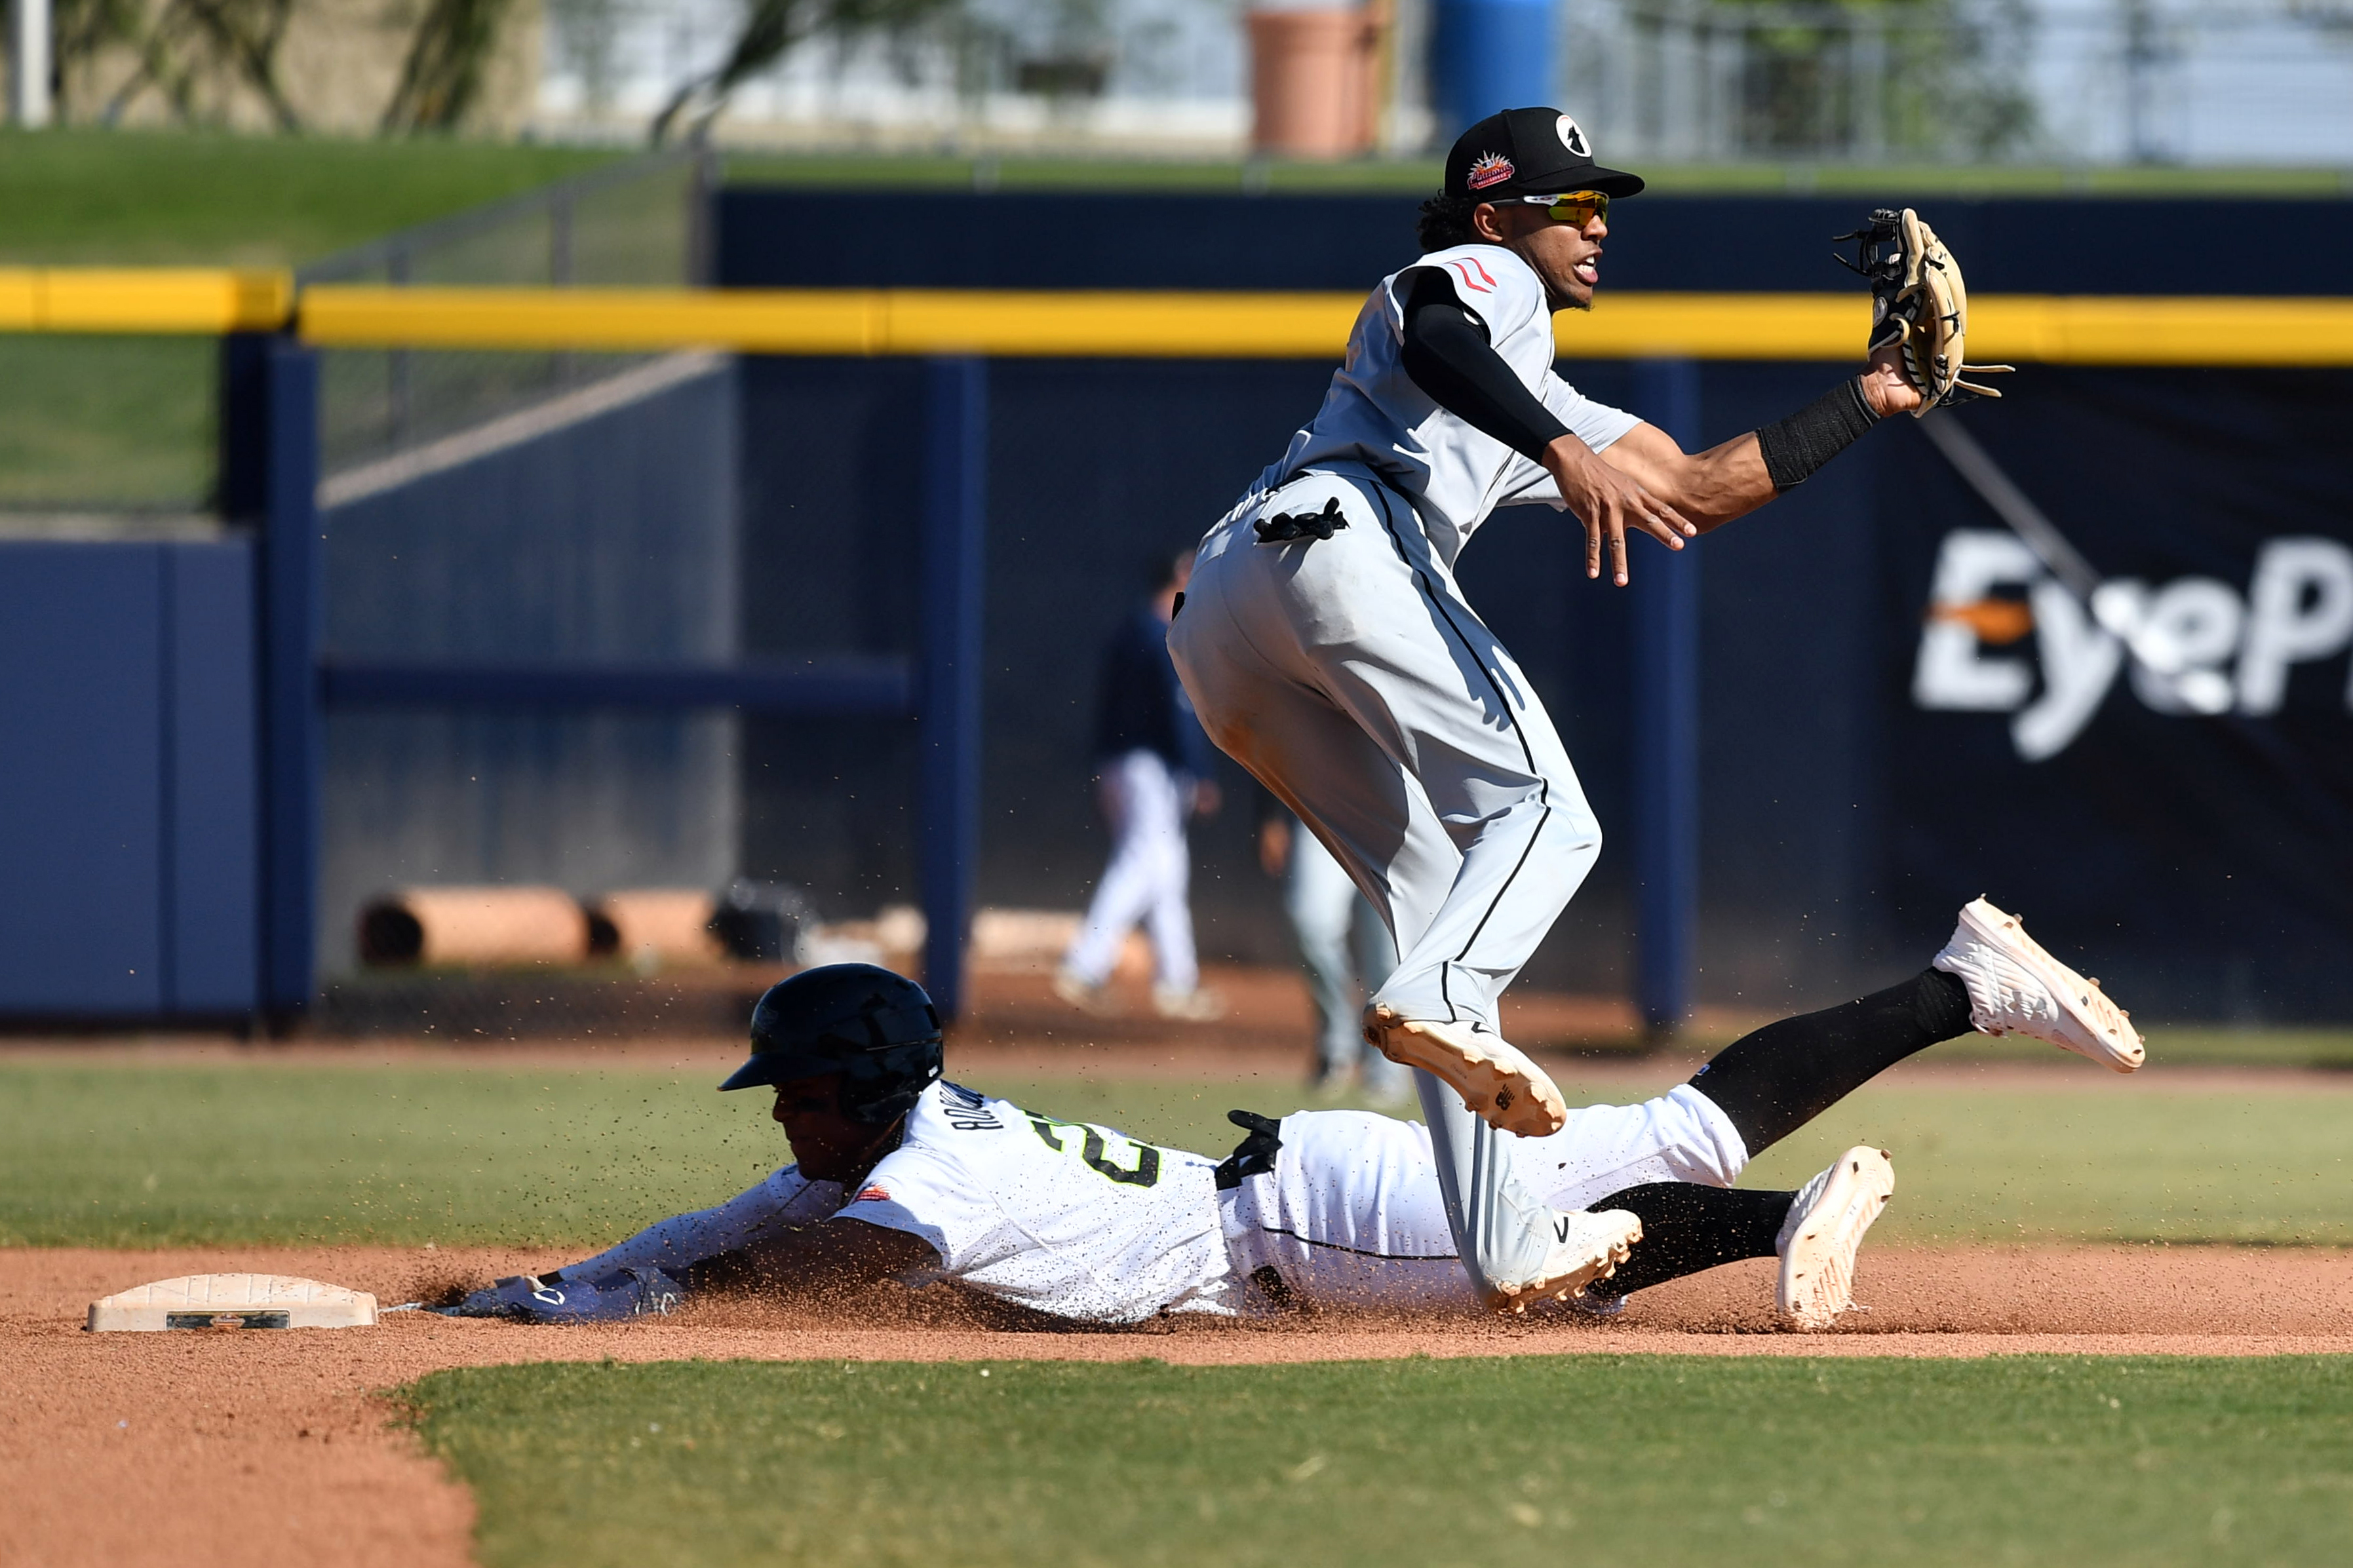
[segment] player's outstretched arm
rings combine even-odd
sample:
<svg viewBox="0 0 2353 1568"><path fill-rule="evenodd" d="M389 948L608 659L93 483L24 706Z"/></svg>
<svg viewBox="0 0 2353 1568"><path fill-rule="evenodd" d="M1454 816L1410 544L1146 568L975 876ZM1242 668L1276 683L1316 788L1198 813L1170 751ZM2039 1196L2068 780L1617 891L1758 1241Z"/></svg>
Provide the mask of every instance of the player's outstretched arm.
<svg viewBox="0 0 2353 1568"><path fill-rule="evenodd" d="M1898 348L1878 350L1862 376L1838 384L1821 398L1787 418L1697 454L1686 454L1671 437L1648 423L1638 426L1600 454L1600 460L1622 470L1704 532L1748 513L1798 485L1882 418L1918 407L1922 395L1900 368Z"/></svg>
<svg viewBox="0 0 2353 1568"><path fill-rule="evenodd" d="M503 1318L538 1323L602 1322L668 1314L691 1295L716 1289L744 1289L801 1301L846 1301L883 1280L937 1265L940 1255L918 1237L860 1222L828 1222L772 1233L749 1245L704 1258L690 1266L603 1266L596 1259L533 1276L514 1276L477 1289L441 1311L452 1316Z"/></svg>
<svg viewBox="0 0 2353 1568"><path fill-rule="evenodd" d="M757 1246L721 1256L696 1267L689 1282L693 1289L746 1289L765 1295L801 1300L836 1300L852 1297L884 1281L938 1266L941 1257L931 1244L910 1233L848 1218L838 1218L765 1239Z"/></svg>

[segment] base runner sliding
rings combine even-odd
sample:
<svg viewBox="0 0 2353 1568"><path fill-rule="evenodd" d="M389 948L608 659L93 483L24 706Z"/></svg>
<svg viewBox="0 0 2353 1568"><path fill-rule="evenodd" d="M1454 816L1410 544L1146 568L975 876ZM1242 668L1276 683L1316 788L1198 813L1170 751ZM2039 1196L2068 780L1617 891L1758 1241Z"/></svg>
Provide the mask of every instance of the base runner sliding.
<svg viewBox="0 0 2353 1568"><path fill-rule="evenodd" d="M807 971L772 987L753 1013L751 1058L721 1088L768 1087L796 1161L717 1207L667 1218L585 1261L484 1287L446 1311L546 1322L607 1321L670 1311L699 1291L729 1289L857 1311L862 1291L887 1281L948 1284L1009 1309L1101 1325L1134 1324L1166 1314L1265 1315L1307 1308L1475 1312L1485 1300L1459 1263L1435 1142L1425 1127L1360 1111L1302 1111L1279 1120L1234 1111L1248 1135L1226 1160L1141 1142L1108 1127L1071 1122L944 1081L942 1032L927 995L911 981L870 965L842 964ZM1888 1156L1867 1146L1850 1150L1798 1192L1732 1188L1746 1163L1896 1060L1972 1028L2044 1039L2124 1072L2140 1064L2141 1043L2114 1003L2028 937L2018 921L1980 900L1963 910L1954 937L1926 970L1884 992L1761 1028L1718 1054L1690 1082L1638 1105L1579 1108L1554 1133L1487 1145L1514 1166L1508 1190L1617 1227L1616 1276L1556 1309L1614 1314L1627 1292L1745 1258L1778 1258L1776 1305L1788 1327L1819 1331L1851 1305L1857 1249L1894 1188Z"/></svg>

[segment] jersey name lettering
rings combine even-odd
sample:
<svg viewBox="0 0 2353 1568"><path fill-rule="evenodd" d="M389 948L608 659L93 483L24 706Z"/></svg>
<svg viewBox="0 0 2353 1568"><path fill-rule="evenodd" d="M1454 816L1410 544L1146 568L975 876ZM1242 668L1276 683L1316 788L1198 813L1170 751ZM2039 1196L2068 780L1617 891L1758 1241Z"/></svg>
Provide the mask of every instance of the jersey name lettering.
<svg viewBox="0 0 2353 1568"><path fill-rule="evenodd" d="M940 1085L943 1110L952 1128L961 1131L1001 1131L1005 1126L987 1107L982 1095L963 1087L944 1081Z"/></svg>

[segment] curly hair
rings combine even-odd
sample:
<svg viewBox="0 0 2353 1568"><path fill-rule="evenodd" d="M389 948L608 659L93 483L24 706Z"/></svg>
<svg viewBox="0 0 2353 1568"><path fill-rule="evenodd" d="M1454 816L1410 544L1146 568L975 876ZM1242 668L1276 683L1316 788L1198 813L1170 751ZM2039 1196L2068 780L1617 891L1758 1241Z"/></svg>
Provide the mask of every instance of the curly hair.
<svg viewBox="0 0 2353 1568"><path fill-rule="evenodd" d="M1477 202L1469 196L1440 195L1421 203L1417 226L1419 244L1424 254L1474 242L1477 237L1471 226Z"/></svg>

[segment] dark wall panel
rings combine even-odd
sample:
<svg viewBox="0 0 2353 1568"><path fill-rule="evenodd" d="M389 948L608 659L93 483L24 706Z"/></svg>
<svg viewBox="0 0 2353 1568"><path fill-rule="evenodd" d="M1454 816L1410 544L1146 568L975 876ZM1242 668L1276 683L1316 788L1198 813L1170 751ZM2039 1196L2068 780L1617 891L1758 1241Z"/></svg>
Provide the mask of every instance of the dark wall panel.
<svg viewBox="0 0 2353 1568"><path fill-rule="evenodd" d="M719 279L732 286L1358 290L1413 258L1417 196L1118 195L1036 193L835 193L737 185L719 197ZM1859 280L1831 259L1833 235L1852 231L1874 205L1915 205L1968 265L1970 286L1980 292L2328 296L2345 288L2343 258L2353 247L2353 202L2196 199L2193 210L2178 198L1976 200L1891 192L1877 196L1636 197L1613 210L1601 309L1610 289L1831 292L1860 289ZM2185 222L2202 234L2243 237L2246 243L2184 248Z"/></svg>
<svg viewBox="0 0 2353 1568"><path fill-rule="evenodd" d="M552 421L534 436L331 509L326 515L326 646L329 658L416 659L732 659L737 648L738 403L733 366L723 363L599 414ZM364 900L399 884L501 880L554 883L584 895L619 887L723 885L736 871L737 721L730 714L339 710L328 721L319 962L329 976L355 967L355 914Z"/></svg>
<svg viewBox="0 0 2353 1568"><path fill-rule="evenodd" d="M167 928L171 934L173 1011L192 1014L236 1014L251 1009L259 959L259 809L251 556L241 542L228 546L166 548L164 558L172 587L169 728L174 764L167 815L169 847Z"/></svg>
<svg viewBox="0 0 2353 1568"><path fill-rule="evenodd" d="M121 1017L235 1014L249 1010L255 998L255 731L250 552L237 541L216 543L12 543L0 547L0 1016Z"/></svg>
<svg viewBox="0 0 2353 1568"><path fill-rule="evenodd" d="M0 769L0 1005L19 1013L158 1013L164 1008L161 876L164 848L163 557L157 547L17 544L0 552L0 731L6 738L7 763Z"/></svg>

